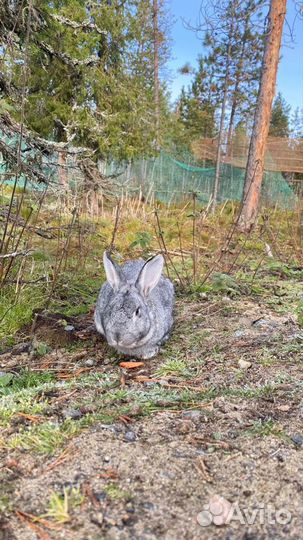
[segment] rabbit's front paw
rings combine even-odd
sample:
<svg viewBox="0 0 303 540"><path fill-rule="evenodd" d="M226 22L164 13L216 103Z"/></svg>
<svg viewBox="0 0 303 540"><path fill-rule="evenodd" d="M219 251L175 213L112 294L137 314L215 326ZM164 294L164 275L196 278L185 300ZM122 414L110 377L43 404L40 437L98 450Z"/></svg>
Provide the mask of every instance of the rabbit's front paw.
<svg viewBox="0 0 303 540"><path fill-rule="evenodd" d="M142 355L142 359L146 360L151 358L155 356L159 351L159 347L154 347L156 348L150 349L143 354Z"/></svg>

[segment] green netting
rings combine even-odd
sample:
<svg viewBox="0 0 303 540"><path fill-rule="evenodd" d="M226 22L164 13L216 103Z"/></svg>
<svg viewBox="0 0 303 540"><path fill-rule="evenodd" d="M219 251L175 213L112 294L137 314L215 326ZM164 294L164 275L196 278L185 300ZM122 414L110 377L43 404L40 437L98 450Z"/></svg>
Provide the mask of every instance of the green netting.
<svg viewBox="0 0 303 540"><path fill-rule="evenodd" d="M187 162L162 152L156 157L139 159L127 164L119 164L114 162L102 163L102 168L106 175L118 175L113 182L121 186L121 189L134 193L139 191L149 200L157 200L167 203L176 203L191 196L195 192L200 203L208 203L212 197L215 178L215 166L209 166L209 162L202 167L200 163L195 163L194 158L189 156ZM265 172L261 196L263 205L276 205L291 210L296 204L296 195L281 173L273 172ZM228 200L241 201L244 182L245 170L222 163L220 170L220 178L218 198L219 203ZM59 183L57 162L58 158L55 154L36 161L31 152L26 152L26 156L39 170L40 166L55 190L58 182ZM81 180L82 173L75 171L75 162L70 162L69 179L70 187L72 191ZM14 178L7 178L5 163L0 161L0 177L5 178L4 183L11 186L14 182ZM43 184L33 184L29 181L28 188L43 189ZM18 184L20 188L24 185L24 177L20 176Z"/></svg>
<svg viewBox="0 0 303 540"><path fill-rule="evenodd" d="M201 203L207 203L212 196L215 178L215 167L202 167L192 163L184 163L162 152L158 157L154 158L136 160L127 166L123 171L120 167L121 174L118 178L120 183L130 190L141 190L145 198L153 194L155 199L165 202L177 202L189 196L194 192ZM296 195L281 173L273 172L265 172L261 195L263 204L270 205L277 205L289 209L293 208L296 202ZM220 178L218 198L218 202L229 200L241 201L246 170L226 164L222 164L220 170ZM107 174L119 173L119 166L111 162L107 167Z"/></svg>

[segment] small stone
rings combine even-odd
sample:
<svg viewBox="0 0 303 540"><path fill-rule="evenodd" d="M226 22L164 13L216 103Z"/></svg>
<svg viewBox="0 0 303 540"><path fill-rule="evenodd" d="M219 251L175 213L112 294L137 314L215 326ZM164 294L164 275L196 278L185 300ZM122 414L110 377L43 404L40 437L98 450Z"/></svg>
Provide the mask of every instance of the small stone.
<svg viewBox="0 0 303 540"><path fill-rule="evenodd" d="M202 413L198 410L189 410L187 411L183 411L182 413L182 417L189 419L193 421L199 421L201 418Z"/></svg>
<svg viewBox="0 0 303 540"><path fill-rule="evenodd" d="M75 327L72 325L67 324L64 328L65 331L67 332L71 332L75 330Z"/></svg>
<svg viewBox="0 0 303 540"><path fill-rule="evenodd" d="M303 442L303 437L299 434L295 434L291 436L291 440L293 441L295 445L300 446L302 446Z"/></svg>
<svg viewBox="0 0 303 540"><path fill-rule="evenodd" d="M135 442L137 437L135 433L136 432L134 432L130 430L126 432L124 436L125 441L130 442Z"/></svg>
<svg viewBox="0 0 303 540"><path fill-rule="evenodd" d="M269 319L264 318L260 318L252 322L252 326L259 328L272 329L276 328L278 326L277 322L274 321Z"/></svg>
<svg viewBox="0 0 303 540"><path fill-rule="evenodd" d="M195 427L194 423L189 419L187 419L180 422L177 427L177 431L182 434L188 433L192 431Z"/></svg>
<svg viewBox="0 0 303 540"><path fill-rule="evenodd" d="M103 516L102 512L97 512L99 513L95 513L91 518L92 523L100 527L102 526L104 520L104 516Z"/></svg>
<svg viewBox="0 0 303 540"><path fill-rule="evenodd" d="M240 359L238 362L238 366L242 369L248 369L252 366L251 362L247 361L243 359Z"/></svg>
<svg viewBox="0 0 303 540"><path fill-rule="evenodd" d="M111 460L110 456L106 456L108 455L104 456L103 460L106 462L110 462Z"/></svg>
<svg viewBox="0 0 303 540"><path fill-rule="evenodd" d="M126 512L130 513L134 513L135 511L135 510L134 506L132 502L128 502L125 506Z"/></svg>
<svg viewBox="0 0 303 540"><path fill-rule="evenodd" d="M291 407L289 406L291 405L286 404L282 404L277 406L277 410L284 412L285 412L289 411Z"/></svg>
<svg viewBox="0 0 303 540"><path fill-rule="evenodd" d="M95 359L91 358L87 358L89 359L85 360L84 365L88 367L93 367L95 364Z"/></svg>
<svg viewBox="0 0 303 540"><path fill-rule="evenodd" d="M64 418L69 418L75 420L77 420L81 418L82 416L82 414L80 410L69 408L71 409L64 409L62 410L62 414Z"/></svg>
<svg viewBox="0 0 303 540"><path fill-rule="evenodd" d="M104 501L107 497L107 493L105 491L102 491L98 492L94 492L94 497L100 502Z"/></svg>
<svg viewBox="0 0 303 540"><path fill-rule="evenodd" d="M143 503L142 502L142 507L147 510L152 511L154 511L155 507L155 505L151 502L147 501Z"/></svg>
<svg viewBox="0 0 303 540"><path fill-rule="evenodd" d="M245 335L245 331L243 330L236 330L234 333L234 337L239 338L244 336Z"/></svg>
<svg viewBox="0 0 303 540"><path fill-rule="evenodd" d="M157 385L158 384L157 382L149 381L145 381L144 383L144 387L149 388L151 388Z"/></svg>

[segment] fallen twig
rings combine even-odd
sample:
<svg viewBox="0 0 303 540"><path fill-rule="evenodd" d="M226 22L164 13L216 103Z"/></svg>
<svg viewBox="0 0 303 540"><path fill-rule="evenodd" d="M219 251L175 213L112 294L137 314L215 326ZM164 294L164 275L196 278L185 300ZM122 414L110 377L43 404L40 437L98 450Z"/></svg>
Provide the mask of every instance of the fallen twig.
<svg viewBox="0 0 303 540"><path fill-rule="evenodd" d="M48 472L56 467L65 461L69 456L70 452L72 448L72 445L70 445L65 448L65 449L52 463L48 465L44 471L44 472Z"/></svg>
<svg viewBox="0 0 303 540"><path fill-rule="evenodd" d="M212 483L213 481L213 480L208 471L205 463L201 456L199 456L196 461L195 468L200 472L202 476L207 482Z"/></svg>
<svg viewBox="0 0 303 540"><path fill-rule="evenodd" d="M2 255L0 255L0 259L17 258L15 257L24 256L28 256L35 252L34 251L33 249L27 249L29 250L14 251L16 252L9 253Z"/></svg>

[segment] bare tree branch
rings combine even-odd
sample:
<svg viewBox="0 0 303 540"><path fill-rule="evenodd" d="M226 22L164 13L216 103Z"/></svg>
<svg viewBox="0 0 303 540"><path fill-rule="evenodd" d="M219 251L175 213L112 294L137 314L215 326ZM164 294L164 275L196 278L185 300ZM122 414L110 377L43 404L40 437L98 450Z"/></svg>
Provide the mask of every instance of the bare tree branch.
<svg viewBox="0 0 303 540"><path fill-rule="evenodd" d="M33 249L27 249L29 250L16 251L11 253L3 254L5 255L0 255L0 258L1 260L11 258L15 258L21 256L28 256L35 252L34 251Z"/></svg>
<svg viewBox="0 0 303 540"><path fill-rule="evenodd" d="M96 24L92 23L88 20L86 20L80 23L77 22L56 14L52 14L52 17L59 22L64 25L72 27L73 29L77 29L86 30L84 29L92 30L96 31L98 34L103 35L109 34L105 31L99 28Z"/></svg>
<svg viewBox="0 0 303 540"><path fill-rule="evenodd" d="M92 66L96 66L100 64L100 59L95 56L91 56L85 59L81 60L72 57L66 53L61 52L57 51L52 47L44 41L40 41L36 39L33 39L33 42L46 53L50 56L56 58L60 59L63 63L71 67Z"/></svg>
<svg viewBox="0 0 303 540"><path fill-rule="evenodd" d="M66 154L82 154L92 151L84 147L71 147L68 142L56 142L47 140L35 134L23 126L22 129L22 140L31 147L46 153L63 152ZM13 119L9 113L5 112L5 113L0 114L0 130L5 134L10 137L14 134L19 135L21 134L21 125Z"/></svg>

